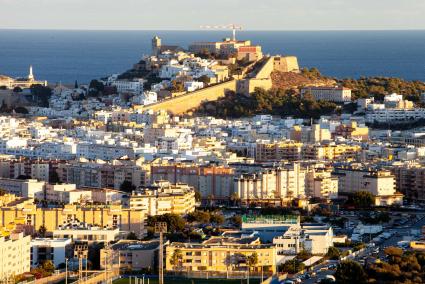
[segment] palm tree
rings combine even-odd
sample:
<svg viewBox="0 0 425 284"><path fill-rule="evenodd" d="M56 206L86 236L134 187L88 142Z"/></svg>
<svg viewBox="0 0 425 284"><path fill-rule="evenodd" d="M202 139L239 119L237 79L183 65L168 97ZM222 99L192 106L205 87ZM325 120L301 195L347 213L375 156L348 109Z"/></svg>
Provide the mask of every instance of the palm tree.
<svg viewBox="0 0 425 284"><path fill-rule="evenodd" d="M239 203L240 199L237 193L235 192L233 193L232 193L230 197L230 201L231 201L233 206L235 206Z"/></svg>
<svg viewBox="0 0 425 284"><path fill-rule="evenodd" d="M181 268L183 255L181 250L180 249L176 249L173 253L170 259L170 264L174 267L172 268L176 269L176 267L180 269Z"/></svg>
<svg viewBox="0 0 425 284"><path fill-rule="evenodd" d="M251 268L251 267L255 267L258 263L258 254L255 252L246 258L246 262L248 267L248 284L249 282L249 275Z"/></svg>
<svg viewBox="0 0 425 284"><path fill-rule="evenodd" d="M215 198L214 195L210 194L207 199L208 199L208 203L209 207L212 207L214 199Z"/></svg>

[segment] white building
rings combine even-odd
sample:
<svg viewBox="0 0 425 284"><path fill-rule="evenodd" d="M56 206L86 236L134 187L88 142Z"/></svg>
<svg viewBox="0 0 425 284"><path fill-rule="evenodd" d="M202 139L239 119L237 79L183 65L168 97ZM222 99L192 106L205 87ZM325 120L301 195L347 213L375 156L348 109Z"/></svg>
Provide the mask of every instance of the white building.
<svg viewBox="0 0 425 284"><path fill-rule="evenodd" d="M5 281L13 279L12 277L30 271L30 247L31 236L24 236L23 233L13 233L8 237L0 237L0 280L1 283L11 283Z"/></svg>
<svg viewBox="0 0 425 284"><path fill-rule="evenodd" d="M77 223L72 223L61 225L58 229L53 231L53 238L57 238L61 239L68 238L72 239L73 242L77 242L98 243L105 242L109 243L118 240L119 235L120 233L119 228L104 228L93 226L83 223L75 222Z"/></svg>
<svg viewBox="0 0 425 284"><path fill-rule="evenodd" d="M137 105L149 105L157 102L157 93L152 91L145 91L144 93L138 96L136 96L132 98L132 102Z"/></svg>
<svg viewBox="0 0 425 284"><path fill-rule="evenodd" d="M65 264L66 258L72 256L72 246L71 248L72 240L70 239L58 239L40 238L36 238L31 240L31 266L36 267L42 263L47 260L51 260L56 268L60 264Z"/></svg>
<svg viewBox="0 0 425 284"><path fill-rule="evenodd" d="M425 118L425 108L416 108L406 109L394 108L388 109L383 108L377 109L366 112L365 119L367 123L382 123L403 122L413 122Z"/></svg>
<svg viewBox="0 0 425 284"><path fill-rule="evenodd" d="M45 185L45 181L39 181L32 179L24 180L18 179L14 179L0 178L0 188L5 190L10 193L17 195L15 196L33 198L37 195L43 192Z"/></svg>
<svg viewBox="0 0 425 284"><path fill-rule="evenodd" d="M275 244L277 249L277 254L282 255L293 255L298 253L303 250L305 250L314 255L325 255L328 251L329 247L333 246L333 228L326 225L320 224L305 224L301 226L295 225L290 227L284 234L273 239L273 244Z"/></svg>
<svg viewBox="0 0 425 284"><path fill-rule="evenodd" d="M283 167L263 170L253 174L244 174L234 179L234 188L242 202L257 201L263 201L269 199L279 199L301 197L305 195L305 170L297 163Z"/></svg>
<svg viewBox="0 0 425 284"><path fill-rule="evenodd" d="M126 80L117 80L112 82L111 85L116 87L118 93L129 93L138 95L143 93L143 87L145 80L141 79L136 80L132 81Z"/></svg>
<svg viewBox="0 0 425 284"><path fill-rule="evenodd" d="M242 222L241 229L243 233L249 233L256 232L260 238L262 242L271 242L275 237L282 236L291 226L300 226L300 220L299 216L282 216L278 215L272 216L248 216L244 215L242 218Z"/></svg>
<svg viewBox="0 0 425 284"><path fill-rule="evenodd" d="M204 83L203 82L193 81L186 81L188 82L184 82L184 85L185 91L190 92L192 92L196 90L201 89L204 87Z"/></svg>
<svg viewBox="0 0 425 284"><path fill-rule="evenodd" d="M396 192L396 185L395 176L391 172L382 170L376 171L365 169L341 168L335 168L333 175L338 178L339 193L354 193L360 191L367 191L376 196L393 196Z"/></svg>

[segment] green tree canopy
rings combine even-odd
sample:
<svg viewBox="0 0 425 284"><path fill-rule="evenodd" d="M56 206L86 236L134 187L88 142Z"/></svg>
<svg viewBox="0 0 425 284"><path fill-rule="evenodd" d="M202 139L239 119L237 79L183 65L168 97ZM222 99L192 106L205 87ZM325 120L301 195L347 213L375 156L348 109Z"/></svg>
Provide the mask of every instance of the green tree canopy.
<svg viewBox="0 0 425 284"><path fill-rule="evenodd" d="M129 181L125 180L120 186L120 190L125 192L130 193L135 190L136 190L136 186L134 185Z"/></svg>
<svg viewBox="0 0 425 284"><path fill-rule="evenodd" d="M341 251L337 248L332 246L331 248L330 246L326 255L326 257L332 260L338 260L341 254Z"/></svg>
<svg viewBox="0 0 425 284"><path fill-rule="evenodd" d="M351 201L353 205L358 208L370 208L374 203L374 197L370 192L364 191L358 191L360 192L355 192L351 197L349 201L350 203Z"/></svg>
<svg viewBox="0 0 425 284"><path fill-rule="evenodd" d="M354 261L348 260L350 261L344 261L339 264L336 272L334 276L335 276L337 283L344 284L363 284L367 282L367 275L364 270L362 266L358 263Z"/></svg>

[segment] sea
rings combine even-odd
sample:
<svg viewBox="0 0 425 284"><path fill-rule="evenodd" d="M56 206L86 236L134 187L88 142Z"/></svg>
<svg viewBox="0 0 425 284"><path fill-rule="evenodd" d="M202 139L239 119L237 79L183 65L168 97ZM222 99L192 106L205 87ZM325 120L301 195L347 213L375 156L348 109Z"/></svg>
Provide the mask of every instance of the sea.
<svg viewBox="0 0 425 284"><path fill-rule="evenodd" d="M86 31L62 30L0 30L0 74L16 77L27 77L29 65L33 66L35 78L53 83L87 83L91 80L122 72L128 69L151 51L151 38L156 35L162 38L163 44L178 45L187 48L190 43L196 41L214 41L231 36L231 31L213 31L207 30L187 31ZM399 77L404 79L425 81L425 30L409 31L237 31L237 39L249 39L254 44L261 45L265 54L296 55L301 67L316 67L325 75L340 78L358 78L362 76L374 76Z"/></svg>

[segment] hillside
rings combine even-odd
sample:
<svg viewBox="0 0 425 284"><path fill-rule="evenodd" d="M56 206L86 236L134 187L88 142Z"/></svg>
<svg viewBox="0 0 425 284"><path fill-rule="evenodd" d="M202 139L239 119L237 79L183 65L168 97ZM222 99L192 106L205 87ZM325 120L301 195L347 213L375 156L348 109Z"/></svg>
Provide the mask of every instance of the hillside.
<svg viewBox="0 0 425 284"><path fill-rule="evenodd" d="M311 75L305 71L301 73L285 72L276 72L276 71L271 74L273 86L274 89L282 89L284 90L298 88L302 86L318 86L335 85L336 81L330 78L324 77L319 74L321 73L315 75Z"/></svg>

